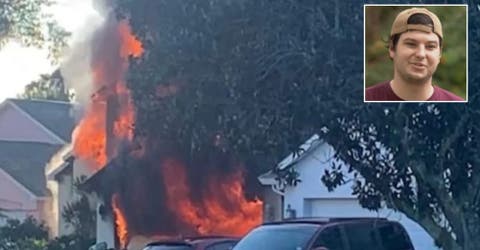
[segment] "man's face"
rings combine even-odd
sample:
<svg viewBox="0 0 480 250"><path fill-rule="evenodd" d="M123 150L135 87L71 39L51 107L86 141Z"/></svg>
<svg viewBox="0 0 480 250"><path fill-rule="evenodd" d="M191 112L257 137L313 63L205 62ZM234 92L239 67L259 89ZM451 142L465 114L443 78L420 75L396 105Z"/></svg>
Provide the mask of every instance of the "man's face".
<svg viewBox="0 0 480 250"><path fill-rule="evenodd" d="M398 41L396 48L390 48L389 52L390 56L393 60L394 64L395 75L401 78L407 83L418 84L425 83L430 80L436 69L441 57L441 51L439 41L439 37L433 32L428 33L420 31L408 31L401 34Z"/></svg>

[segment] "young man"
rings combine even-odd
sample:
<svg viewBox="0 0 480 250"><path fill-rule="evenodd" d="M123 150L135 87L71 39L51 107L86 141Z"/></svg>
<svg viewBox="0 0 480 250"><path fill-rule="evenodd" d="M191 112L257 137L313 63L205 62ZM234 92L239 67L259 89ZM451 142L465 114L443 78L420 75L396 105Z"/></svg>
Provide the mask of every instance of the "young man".
<svg viewBox="0 0 480 250"><path fill-rule="evenodd" d="M393 23L391 30L389 44L389 56L393 60L394 72L394 76L392 80L380 83L366 89L365 96L366 101L463 101L463 99L450 92L435 85L432 81L432 77L435 72L440 61L442 45L443 35L441 22L435 14L424 8L410 8L399 13Z"/></svg>

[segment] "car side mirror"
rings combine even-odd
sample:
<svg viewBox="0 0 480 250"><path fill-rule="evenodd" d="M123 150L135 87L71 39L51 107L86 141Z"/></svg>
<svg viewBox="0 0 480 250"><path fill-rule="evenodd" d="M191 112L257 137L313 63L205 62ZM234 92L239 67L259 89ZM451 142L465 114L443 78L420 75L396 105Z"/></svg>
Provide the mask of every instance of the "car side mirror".
<svg viewBox="0 0 480 250"><path fill-rule="evenodd" d="M316 247L311 250L330 250L326 247L320 246L321 247Z"/></svg>

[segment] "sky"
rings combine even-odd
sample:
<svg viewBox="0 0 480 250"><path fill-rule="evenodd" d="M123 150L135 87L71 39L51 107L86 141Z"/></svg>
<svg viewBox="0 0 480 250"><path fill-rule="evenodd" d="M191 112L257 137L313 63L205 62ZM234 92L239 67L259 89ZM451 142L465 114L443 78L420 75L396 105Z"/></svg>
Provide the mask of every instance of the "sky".
<svg viewBox="0 0 480 250"><path fill-rule="evenodd" d="M3 102L5 98L15 98L19 93L23 92L24 86L34 80L38 79L40 74L48 74L54 71L59 65L52 65L47 57L48 51L34 48L24 48L16 43L9 43L0 50L0 67L1 71L0 84L0 102ZM61 26L72 33L72 38L81 34L81 30L88 19L98 15L91 5L92 0L57 0L57 3L47 11L51 11Z"/></svg>

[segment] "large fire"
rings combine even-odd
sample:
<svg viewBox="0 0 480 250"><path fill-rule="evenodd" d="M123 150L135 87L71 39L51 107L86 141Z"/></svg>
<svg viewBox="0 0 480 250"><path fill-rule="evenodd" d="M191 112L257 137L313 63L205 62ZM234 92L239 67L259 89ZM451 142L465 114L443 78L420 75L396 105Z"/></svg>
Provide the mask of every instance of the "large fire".
<svg viewBox="0 0 480 250"><path fill-rule="evenodd" d="M167 189L167 204L170 210L174 212L180 218L192 225L196 226L196 233L203 235L210 234L221 234L237 236L242 236L249 230L261 222L261 211L262 203L259 201L247 201L244 196L243 192L242 183L243 177L240 171L236 172L228 176L217 176L212 174L207 177L208 185L204 187L207 194L204 199L199 202L192 201L192 190L187 184L185 169L180 163L173 160L164 161L163 168L163 181Z"/></svg>
<svg viewBox="0 0 480 250"><path fill-rule="evenodd" d="M193 188L187 177L188 171L186 167L173 158L160 159L149 167L158 169L159 176L153 182L151 173L143 169L145 177L140 176L142 167L134 168L132 173L125 174L127 179L121 189L114 193L110 202L115 219L116 232L120 247L124 248L131 237L136 235L159 236L197 234L217 234L241 236L254 226L261 222L262 201L248 201L244 198L242 169L238 168L231 173L205 173L206 182L199 188ZM93 83L96 90L82 120L80 121L73 134L74 151L77 157L87 163L93 173L98 171L118 154L120 143L132 143L133 137L132 125L135 119L134 106L124 80L124 75L128 68L128 57L139 57L143 54L142 44L132 35L128 23L123 21L116 24L113 31L108 31L111 35L105 44L93 58L91 63ZM179 89L173 88L161 90L159 96L175 94ZM161 220L146 221L146 214L158 218L166 218L174 224ZM133 158L141 158L146 155L132 153ZM161 196L154 196L161 189ZM118 41L117 46L111 41ZM194 197L202 197L201 201ZM199 191L201 196L196 196Z"/></svg>
<svg viewBox="0 0 480 250"><path fill-rule="evenodd" d="M79 158L85 161L92 169L97 170L103 167L107 162L107 110L108 102L113 102L117 113L114 114L113 129L113 133L117 143L123 140L131 140L133 135L132 126L134 119L134 112L133 105L124 81L124 75L128 67L128 60L129 56L139 57L143 52L141 43L133 36L127 22L123 21L117 25L117 35L116 39L120 42L116 51L113 51L114 55L94 55L92 66L92 80L94 85L97 90L92 96L92 100L86 110L86 112L73 133L74 151ZM112 158L116 152L113 152Z"/></svg>

